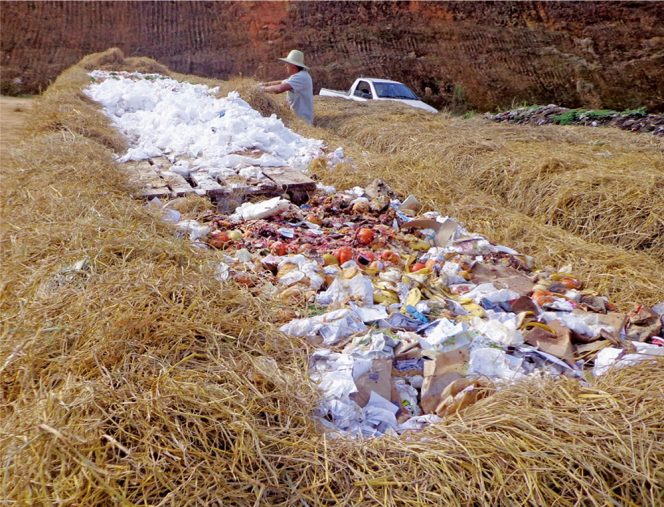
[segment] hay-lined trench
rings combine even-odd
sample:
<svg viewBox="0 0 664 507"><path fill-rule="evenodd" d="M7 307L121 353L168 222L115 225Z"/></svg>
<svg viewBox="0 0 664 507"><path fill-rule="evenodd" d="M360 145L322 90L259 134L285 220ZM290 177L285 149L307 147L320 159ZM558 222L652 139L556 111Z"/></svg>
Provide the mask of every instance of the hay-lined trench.
<svg viewBox="0 0 664 507"><path fill-rule="evenodd" d="M213 275L219 252L195 250L146 207L130 198L126 184L111 159L125 144L94 105L79 93L88 80L84 70L101 64L154 70L156 63L146 60L125 61L117 50L89 57L63 74L40 100L24 142L6 156L3 191L0 380L2 384L0 443L2 498L21 504L105 505L110 504L338 505L495 504L569 505L584 504L656 505L662 501L664 442L661 363L615 371L586 387L567 379L512 387L421 433L366 442L330 440L318 431L310 415L317 401L315 389L306 378L307 344L278 333L275 324L297 311L236 285L218 283ZM596 244L503 207L500 200L486 193L458 194L469 186L431 178L442 167L432 167L423 149L421 162L410 156L386 154L386 147L364 157L361 147L321 128L305 127L286 113L281 101L255 93L245 97L263 112L276 112L304 134L348 147L359 169L342 174L316 170L326 181L365 183L380 174L401 191L412 191L428 204L461 217L471 227L493 232L491 237L553 263L573 259L591 279L613 289L613 297L655 300L660 290L655 281L663 268L650 256ZM456 150L471 163L476 145L456 138ZM250 81L219 83L222 89L251 90ZM87 264L66 276L57 275L62 268L87 258ZM192 209L204 206L199 199L185 203ZM426 171L422 177L407 169Z"/></svg>

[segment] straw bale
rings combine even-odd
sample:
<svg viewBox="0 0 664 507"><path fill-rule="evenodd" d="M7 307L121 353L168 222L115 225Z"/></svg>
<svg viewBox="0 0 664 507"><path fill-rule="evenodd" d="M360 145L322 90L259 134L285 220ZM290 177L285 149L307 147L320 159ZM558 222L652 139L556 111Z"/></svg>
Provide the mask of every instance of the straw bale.
<svg viewBox="0 0 664 507"><path fill-rule="evenodd" d="M615 371L583 388L577 381L548 379L511 386L421 433L364 441L331 438L320 431L310 414L318 402L315 387L307 379L308 344L277 332L281 307L265 295L213 278L220 252L195 249L143 203L130 198L126 182L113 163L111 137L75 90L87 83L85 73L75 66L46 92L44 99L54 109L59 99L81 111L80 120L68 111L50 126L44 124L8 155L3 171L2 274L0 289L0 384L3 396L0 405L0 495L10 503L84 505L373 505L488 504L495 505L662 504L664 437L661 371L664 361ZM362 156L362 147L347 143L359 169L324 174L326 181L355 181L382 173L402 192L411 188L430 207L440 203L500 235L515 234L517 243L528 244L527 234L540 254L553 247L543 244L542 235L560 231L551 243L563 244L575 235L502 210L499 199L477 191L460 201L468 187L449 179L455 168L444 164L429 169L428 180L414 174L429 164L404 157ZM48 285L68 265L87 259L79 274ZM305 133L327 133L318 127L302 127ZM196 203L182 212L197 214L201 209ZM607 246L601 245L587 254L587 261ZM335 144L340 138L328 132L326 140Z"/></svg>
<svg viewBox="0 0 664 507"><path fill-rule="evenodd" d="M664 201L658 197L664 193L664 155L656 149L650 152L625 151L614 154L605 150L599 151L578 146L572 155L559 156L554 143L548 142L534 146L530 143L510 143L497 155L489 157L467 175L480 188L513 203L518 210L547 224L559 226L584 238L633 250L642 250L664 261Z"/></svg>

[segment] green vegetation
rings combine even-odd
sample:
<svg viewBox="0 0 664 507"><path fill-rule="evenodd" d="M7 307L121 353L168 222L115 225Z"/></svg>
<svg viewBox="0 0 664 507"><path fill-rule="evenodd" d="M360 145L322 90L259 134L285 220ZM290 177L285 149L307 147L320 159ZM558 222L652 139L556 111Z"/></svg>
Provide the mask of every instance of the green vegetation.
<svg viewBox="0 0 664 507"><path fill-rule="evenodd" d="M647 113L645 107L641 107L636 109L627 110L620 112L615 110L607 109L588 110L586 109L572 109L559 115L554 115L552 118L555 123L562 125L569 125L580 119L600 120L605 119L609 119L616 116L645 116Z"/></svg>
<svg viewBox="0 0 664 507"><path fill-rule="evenodd" d="M631 109L623 111L621 114L627 116L638 116L640 117L645 116L648 114L644 106L641 107L636 109Z"/></svg>
<svg viewBox="0 0 664 507"><path fill-rule="evenodd" d="M573 123L578 119L578 112L581 110L570 110L566 112L559 115L554 115L552 118L555 123L562 125L569 125Z"/></svg>

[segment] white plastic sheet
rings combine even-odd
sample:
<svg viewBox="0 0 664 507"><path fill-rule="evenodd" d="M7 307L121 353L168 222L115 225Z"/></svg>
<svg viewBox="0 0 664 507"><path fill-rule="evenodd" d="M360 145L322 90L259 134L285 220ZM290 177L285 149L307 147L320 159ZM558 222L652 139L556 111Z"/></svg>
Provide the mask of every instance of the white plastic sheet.
<svg viewBox="0 0 664 507"><path fill-rule="evenodd" d="M90 75L96 81L85 89L85 93L104 107L104 111L130 142L129 148L119 161L140 160L167 154L183 157L198 158L198 166L210 169L235 167L240 165L271 166L287 166L305 170L311 160L320 154L324 142L302 137L284 126L283 122L275 116L264 117L241 98L237 92L231 92L224 98L215 98L218 89L174 80L157 74L93 71ZM234 153L257 148L265 153L257 159L246 157L247 161L238 160Z"/></svg>

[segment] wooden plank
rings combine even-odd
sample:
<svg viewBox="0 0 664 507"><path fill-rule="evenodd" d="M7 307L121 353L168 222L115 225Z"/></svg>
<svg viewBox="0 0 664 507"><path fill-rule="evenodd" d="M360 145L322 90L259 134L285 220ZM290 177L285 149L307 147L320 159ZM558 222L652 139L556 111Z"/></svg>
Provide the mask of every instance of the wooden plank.
<svg viewBox="0 0 664 507"><path fill-rule="evenodd" d="M176 173L168 172L164 172L160 174L170 189L174 197L179 197L191 194L195 192L195 191L187 181L180 175Z"/></svg>
<svg viewBox="0 0 664 507"><path fill-rule="evenodd" d="M153 167L155 169L159 171L164 171L168 170L173 165L166 156L159 156L161 157L156 157L149 159L149 161Z"/></svg>
<svg viewBox="0 0 664 507"><path fill-rule="evenodd" d="M252 183L248 182L235 182L231 181L226 183L230 193L239 194L248 196L265 195L279 195L281 189L271 180L264 180L264 181Z"/></svg>
<svg viewBox="0 0 664 507"><path fill-rule="evenodd" d="M166 186L162 187L154 188L144 188L133 194L134 197L141 198L151 199L155 197L162 198L166 198L171 196L171 190Z"/></svg>
<svg viewBox="0 0 664 507"><path fill-rule="evenodd" d="M279 167L277 168L266 168L262 169L263 174L272 180L282 191L302 191L300 192L312 191L316 189L316 183L302 172L286 167Z"/></svg>
<svg viewBox="0 0 664 507"><path fill-rule="evenodd" d="M228 192L228 188L225 185L223 186L214 179L206 172L202 172L192 172L190 176L195 187L194 190L201 195L206 195L210 197L210 199L214 200Z"/></svg>
<svg viewBox="0 0 664 507"><path fill-rule="evenodd" d="M132 194L137 197L150 199L154 197L168 197L171 192L167 185L165 180L156 172L148 161L134 161L121 165L121 170L127 174L130 182L139 188Z"/></svg>

